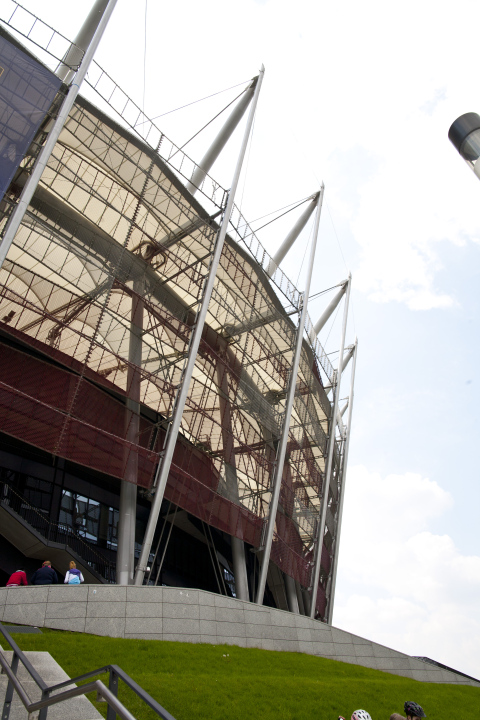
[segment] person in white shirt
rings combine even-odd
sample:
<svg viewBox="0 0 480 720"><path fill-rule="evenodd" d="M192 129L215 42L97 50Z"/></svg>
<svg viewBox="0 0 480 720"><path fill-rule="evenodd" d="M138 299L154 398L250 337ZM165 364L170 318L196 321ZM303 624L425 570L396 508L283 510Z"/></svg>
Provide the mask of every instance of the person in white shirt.
<svg viewBox="0 0 480 720"><path fill-rule="evenodd" d="M82 574L76 567L76 563L72 560L70 563L69 569L65 575L64 584L79 584L85 582Z"/></svg>

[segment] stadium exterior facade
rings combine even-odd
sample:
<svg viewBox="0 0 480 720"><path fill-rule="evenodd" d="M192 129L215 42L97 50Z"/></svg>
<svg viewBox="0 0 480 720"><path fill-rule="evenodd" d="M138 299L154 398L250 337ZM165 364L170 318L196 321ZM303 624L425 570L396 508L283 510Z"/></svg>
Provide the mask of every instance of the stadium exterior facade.
<svg viewBox="0 0 480 720"><path fill-rule="evenodd" d="M279 267L282 257L312 214L317 233L324 188L309 199L282 252L270 257L234 203L234 183L228 192L207 174L212 162L240 118L248 112L245 146L264 72L247 87L216 148L198 166L161 133L96 63L90 64L88 83L112 111L107 114L78 94L59 123L92 42L92 35L56 55L62 63L55 77L18 41L19 33L35 43L34 32L17 23L21 7L11 1L14 12L1 20L0 47L8 56L7 74L17 72L16 101L20 112L27 82L22 61L45 74L54 101L41 117L5 187L0 206L0 482L0 570L4 579L20 561L32 568L49 555L60 572L72 555L90 582L148 583L200 588L331 621L352 405L356 344L344 348L350 279L343 282L320 320L314 326L308 315L309 284L302 294ZM335 371L316 336L343 297L344 308L339 367ZM339 393L342 371L353 357L349 402L340 410ZM4 101L1 131L6 136L14 124ZM29 197L28 189L43 157L45 166ZM313 241L309 278L315 253Z"/></svg>

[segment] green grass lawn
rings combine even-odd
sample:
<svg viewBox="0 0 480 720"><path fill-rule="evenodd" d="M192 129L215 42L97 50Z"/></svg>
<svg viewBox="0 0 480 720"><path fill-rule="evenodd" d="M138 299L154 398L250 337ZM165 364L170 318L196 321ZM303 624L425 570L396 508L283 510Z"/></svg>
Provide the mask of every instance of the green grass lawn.
<svg viewBox="0 0 480 720"><path fill-rule="evenodd" d="M302 654L245 649L226 645L198 645L183 643L107 638L70 632L42 629L42 635L13 634L13 638L23 650L48 651L71 677L110 663L117 664L159 702L178 720L239 720L245 718L260 718L264 720L336 720L340 713L349 719L353 710L360 708L368 710L374 720L387 720L392 712L402 712L404 700L414 700L422 705L429 719L441 720L445 719L480 720L480 688L422 683L374 670ZM118 695L138 720L148 720L157 716L124 687ZM106 716L106 703L94 703L101 713ZM107 685L106 674L102 679Z"/></svg>

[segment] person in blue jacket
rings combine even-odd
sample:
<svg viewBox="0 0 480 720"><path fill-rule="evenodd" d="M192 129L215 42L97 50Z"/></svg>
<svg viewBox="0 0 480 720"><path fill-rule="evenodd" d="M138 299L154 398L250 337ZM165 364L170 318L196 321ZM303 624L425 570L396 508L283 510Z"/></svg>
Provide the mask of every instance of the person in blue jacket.
<svg viewBox="0 0 480 720"><path fill-rule="evenodd" d="M51 566L51 562L47 560L43 563L41 568L35 571L31 578L31 585L44 585L57 584L59 580L55 571Z"/></svg>

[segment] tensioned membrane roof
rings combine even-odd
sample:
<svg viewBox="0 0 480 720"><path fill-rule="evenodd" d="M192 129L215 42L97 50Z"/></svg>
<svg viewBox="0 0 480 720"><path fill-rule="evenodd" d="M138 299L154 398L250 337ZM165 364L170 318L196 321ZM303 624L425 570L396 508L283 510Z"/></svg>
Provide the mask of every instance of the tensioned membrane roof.
<svg viewBox="0 0 480 720"><path fill-rule="evenodd" d="M131 397L132 382L139 378L141 405L158 419L170 417L217 232L219 211L210 213L185 188L181 175L148 145L79 96L64 128L1 272L0 318L10 330L70 357L120 396ZM299 296L296 290L287 301L263 269L271 262L266 252L261 262L229 235L224 246L181 429L183 436L209 458L218 476L218 492L261 518L267 514L272 468L283 419L285 397L295 341ZM312 546L319 507L326 446L327 420L332 406L323 388L318 346L304 338L290 438L281 507L305 548ZM26 180L20 172L12 189L17 191ZM75 415L75 399L63 411ZM146 447L149 441L143 436L137 443Z"/></svg>

